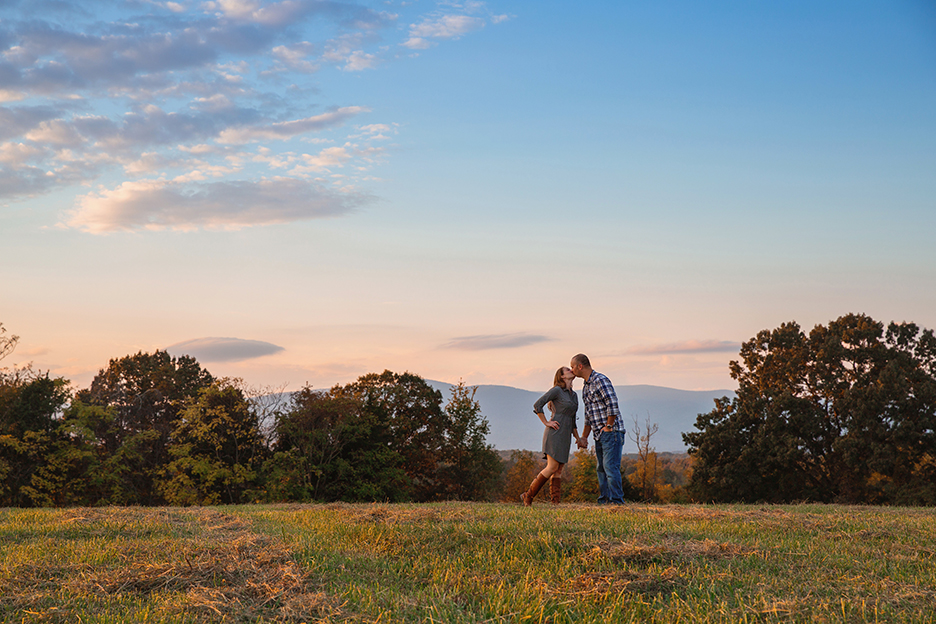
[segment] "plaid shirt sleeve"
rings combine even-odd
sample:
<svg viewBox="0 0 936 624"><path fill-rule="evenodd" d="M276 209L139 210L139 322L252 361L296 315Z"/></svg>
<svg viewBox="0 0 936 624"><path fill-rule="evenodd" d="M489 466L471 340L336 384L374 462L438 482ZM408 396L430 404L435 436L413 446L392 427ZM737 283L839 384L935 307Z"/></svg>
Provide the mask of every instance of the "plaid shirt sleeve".
<svg viewBox="0 0 936 624"><path fill-rule="evenodd" d="M583 390L583 399L587 391L588 400L585 401L586 411L586 420L597 433L604 427L607 426L607 421L610 415L614 417L613 431L625 432L616 394L611 381L603 374L595 372L587 382L588 388Z"/></svg>

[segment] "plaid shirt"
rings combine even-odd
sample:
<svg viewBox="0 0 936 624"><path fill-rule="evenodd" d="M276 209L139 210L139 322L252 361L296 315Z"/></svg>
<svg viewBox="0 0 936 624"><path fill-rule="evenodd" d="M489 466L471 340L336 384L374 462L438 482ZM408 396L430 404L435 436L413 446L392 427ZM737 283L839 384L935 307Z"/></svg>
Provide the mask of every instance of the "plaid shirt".
<svg viewBox="0 0 936 624"><path fill-rule="evenodd" d="M586 423L591 426L595 440L599 438L603 428L606 427L610 416L614 416L613 430L626 433L621 416L615 391L611 381L604 375L593 370L589 377L584 384L582 392Z"/></svg>

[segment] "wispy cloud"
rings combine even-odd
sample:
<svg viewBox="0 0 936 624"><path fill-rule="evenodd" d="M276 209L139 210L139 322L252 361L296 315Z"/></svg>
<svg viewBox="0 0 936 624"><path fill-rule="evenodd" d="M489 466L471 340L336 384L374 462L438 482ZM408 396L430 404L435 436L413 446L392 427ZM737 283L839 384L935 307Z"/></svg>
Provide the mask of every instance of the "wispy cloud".
<svg viewBox="0 0 936 624"><path fill-rule="evenodd" d="M218 138L218 142L224 144L237 144L263 140L281 140L288 139L301 134L318 131L341 124L355 116L369 110L363 107L354 106L341 108L319 115L302 119L260 126L228 128L221 132Z"/></svg>
<svg viewBox="0 0 936 624"><path fill-rule="evenodd" d="M434 45L437 40L456 39L466 34L484 27L485 21L481 18L465 15L443 15L438 17L429 18L418 24L411 25L409 32L409 39L401 45L413 49L425 49Z"/></svg>
<svg viewBox="0 0 936 624"><path fill-rule="evenodd" d="M205 337L176 343L166 348L169 353L176 356L189 355L202 362L233 362L256 358L284 351L284 348L268 342L235 338Z"/></svg>
<svg viewBox="0 0 936 624"><path fill-rule="evenodd" d="M200 184L188 184L157 180L125 182L116 188L89 194L79 200L78 207L63 225L96 234L102 234L121 231L152 230L239 229L244 227L289 222L345 214L369 201L371 197L359 193L338 191L306 180L286 178L258 181L230 181Z"/></svg>
<svg viewBox="0 0 936 624"><path fill-rule="evenodd" d="M738 352L740 348L740 343L731 341L701 340L689 340L689 341L634 347L626 350L626 354L643 355L659 355L705 353L717 353Z"/></svg>
<svg viewBox="0 0 936 624"><path fill-rule="evenodd" d="M547 336L522 333L514 333L512 334L481 335L457 337L443 346L443 348L469 351L499 349L513 349L553 340Z"/></svg>

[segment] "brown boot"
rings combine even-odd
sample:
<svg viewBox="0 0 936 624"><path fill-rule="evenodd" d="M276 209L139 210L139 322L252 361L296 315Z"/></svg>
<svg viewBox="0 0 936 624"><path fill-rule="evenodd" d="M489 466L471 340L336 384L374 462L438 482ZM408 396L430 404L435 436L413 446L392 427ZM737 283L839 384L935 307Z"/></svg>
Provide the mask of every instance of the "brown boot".
<svg viewBox="0 0 936 624"><path fill-rule="evenodd" d="M551 503L555 505L559 504L560 500L561 490L561 477L557 475L553 475L550 480L550 489Z"/></svg>
<svg viewBox="0 0 936 624"><path fill-rule="evenodd" d="M535 477L527 491L520 495L521 500L525 506L531 506L537 494L541 488L547 481L547 477L545 477L540 473Z"/></svg>

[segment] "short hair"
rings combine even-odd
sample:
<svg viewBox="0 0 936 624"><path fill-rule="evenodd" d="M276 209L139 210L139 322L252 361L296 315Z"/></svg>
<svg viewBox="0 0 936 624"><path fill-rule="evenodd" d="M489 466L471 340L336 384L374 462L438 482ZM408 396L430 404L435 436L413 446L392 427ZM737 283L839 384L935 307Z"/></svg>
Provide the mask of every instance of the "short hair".
<svg viewBox="0 0 936 624"><path fill-rule="evenodd" d="M572 361L576 362L581 365L591 368L591 365L588 357L584 354L576 354L572 359Z"/></svg>
<svg viewBox="0 0 936 624"><path fill-rule="evenodd" d="M559 368L556 372L554 376L554 386L563 386L563 371L568 368L563 366Z"/></svg>

